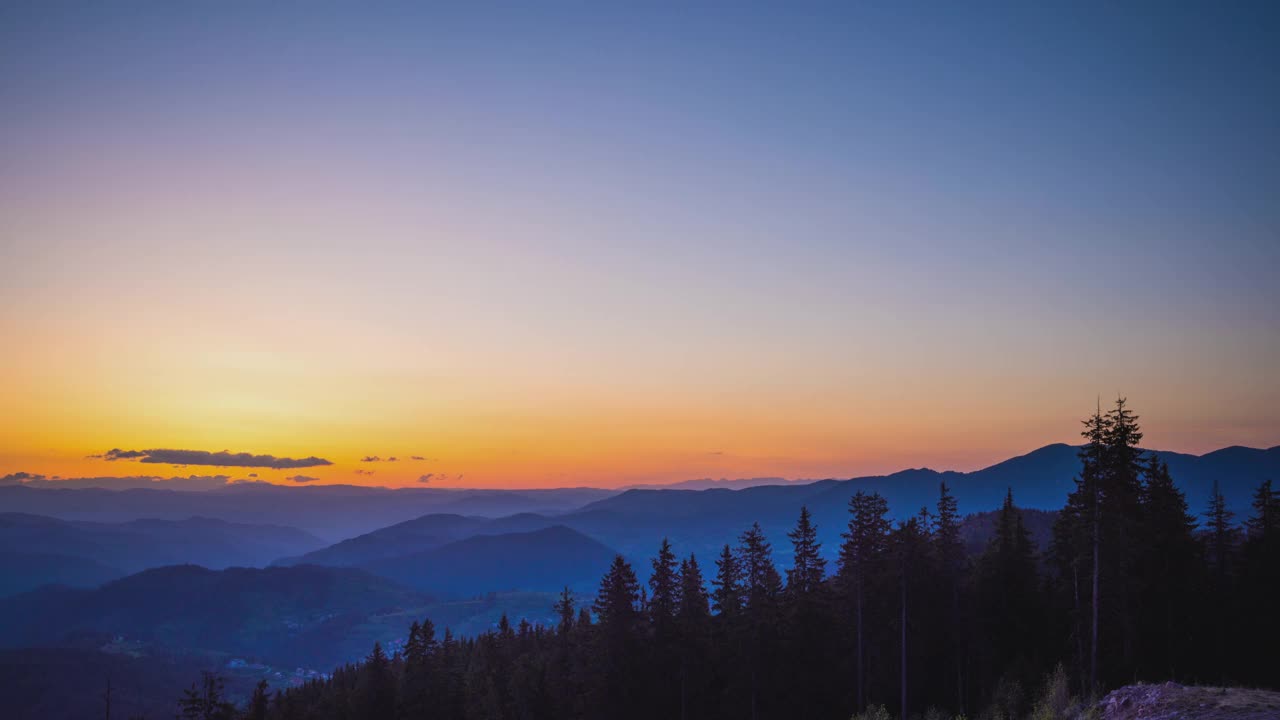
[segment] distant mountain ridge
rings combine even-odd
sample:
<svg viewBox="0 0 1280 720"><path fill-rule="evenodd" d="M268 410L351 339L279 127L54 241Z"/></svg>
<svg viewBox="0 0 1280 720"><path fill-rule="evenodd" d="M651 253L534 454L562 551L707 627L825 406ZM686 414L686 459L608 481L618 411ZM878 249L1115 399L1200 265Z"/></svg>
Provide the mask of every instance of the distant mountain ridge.
<svg viewBox="0 0 1280 720"><path fill-rule="evenodd" d="M828 556L832 556L848 519L847 500L858 491L877 492L887 499L894 519L902 519L937 503L940 482L948 484L963 515L997 508L1007 490L1011 490L1019 507L1046 510L1060 510L1073 486L1079 468L1078 447L1056 443L971 473L914 468L887 475L838 480L824 480L802 485L772 485L733 490L721 488L702 490L631 490L595 502L557 519L628 554L650 552L655 532L683 543L685 551L714 552L717 545L733 538L753 522L760 522L782 558L789 547L785 534L792 526L802 505L809 507ZM1168 465L1177 485L1184 491L1193 514L1204 512L1216 478L1225 498L1240 520L1248 515L1252 493L1263 480L1280 477L1280 446L1264 450L1232 446L1200 456L1155 451Z"/></svg>
<svg viewBox="0 0 1280 720"><path fill-rule="evenodd" d="M52 582L76 586L94 586L106 580L154 567L194 562L215 569L236 565L247 566L264 565L284 553L304 552L322 546L324 542L309 533L289 527L235 523L200 517L172 520L143 519L120 523L70 521L23 513L0 513L0 566L4 571L4 582L0 584L0 596L28 590Z"/></svg>
<svg viewBox="0 0 1280 720"><path fill-rule="evenodd" d="M526 512L553 514L567 512L590 502L616 494L616 490L589 488L566 488L519 490L462 490L435 488L411 488L395 489L353 486L311 486L295 487L263 483L243 484L206 491L188 491L145 489L123 490L40 488L17 485L0 486L0 509L71 520L116 523L144 518L151 519L181 520L197 515L236 523L285 525L307 531L331 543L431 513L454 513L479 516L499 517Z"/></svg>
<svg viewBox="0 0 1280 720"><path fill-rule="evenodd" d="M303 562L357 566L384 557L427 550L475 534L526 531L561 523L626 554L647 552L654 539L668 534L703 553L759 520L781 548L786 537L775 530L791 525L802 504L810 506L828 544L836 542L845 523L847 499L858 490L876 491L887 498L895 517L902 518L936 502L939 482L951 486L963 514L995 509L1009 488L1020 507L1054 510L1062 506L1079 467L1076 447L1059 442L972 472L911 469L880 476L783 483L769 477L738 481L695 480L668 486L619 491L588 488L507 491L416 488L396 490L350 486L315 486L237 485L207 492L71 490L0 486L0 508L76 520L188 517L197 514L234 522L283 524L302 528L336 544L305 560L296 553L282 553L271 559L284 564ZM1215 477L1229 505L1241 518L1247 515L1252 491L1264 479L1280 479L1280 446L1263 450L1234 446L1201 455L1159 451L1196 514L1204 510ZM378 534L398 525L404 547L377 548L388 536ZM445 529L438 520L422 521L431 515L458 517L456 529Z"/></svg>
<svg viewBox="0 0 1280 720"><path fill-rule="evenodd" d="M801 479L791 480L780 477L756 477L732 479L722 478L718 479L708 478L694 479L665 484L661 483L636 484L625 486L620 490L645 489L685 489L698 490L718 488L737 489L767 485L807 484L815 481L810 479Z"/></svg>
<svg viewBox="0 0 1280 720"><path fill-rule="evenodd" d="M478 535L523 532L546 528L554 522L550 517L531 513L521 513L497 519L444 513L432 513L370 532L300 556L283 558L272 564L280 565L311 564L357 567L382 559L406 555L442 546L454 541Z"/></svg>
<svg viewBox="0 0 1280 720"><path fill-rule="evenodd" d="M406 555L380 559L364 565L362 569L413 588L439 596L466 597L493 591L518 590L552 592L566 586L586 590L592 588L605 573L617 552L602 543L564 525L553 525L532 531L491 535L479 534L434 548Z"/></svg>

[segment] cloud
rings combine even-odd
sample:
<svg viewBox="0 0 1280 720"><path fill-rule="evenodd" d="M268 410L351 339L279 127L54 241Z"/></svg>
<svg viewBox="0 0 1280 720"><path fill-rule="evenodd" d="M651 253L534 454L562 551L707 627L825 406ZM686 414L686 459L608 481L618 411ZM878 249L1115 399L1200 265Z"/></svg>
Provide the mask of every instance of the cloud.
<svg viewBox="0 0 1280 720"><path fill-rule="evenodd" d="M299 474L294 476L289 477L285 478L296 483L307 483L316 481L320 479L316 477L307 476Z"/></svg>
<svg viewBox="0 0 1280 720"><path fill-rule="evenodd" d="M422 475L418 478L418 482L424 484L430 483L432 479L435 475L435 473L429 473Z"/></svg>
<svg viewBox="0 0 1280 720"><path fill-rule="evenodd" d="M34 482L38 482L46 480L46 476L40 474L36 474L20 471L0 477L0 485L20 484Z"/></svg>
<svg viewBox="0 0 1280 720"><path fill-rule="evenodd" d="M249 472L248 477L253 478L257 478L259 474L255 473L250 473Z"/></svg>
<svg viewBox="0 0 1280 720"><path fill-rule="evenodd" d="M109 460L132 459L146 456L147 451L136 451L132 450L128 451L122 450L117 447L102 454L87 456L91 458Z"/></svg>
<svg viewBox="0 0 1280 720"><path fill-rule="evenodd" d="M377 471L371 470L366 470L357 468L355 471L357 475L373 475Z"/></svg>
<svg viewBox="0 0 1280 720"><path fill-rule="evenodd" d="M332 465L329 460L313 456L299 459L223 451L217 452L174 449L123 450L117 448L108 451L100 456L90 456L110 461L135 459L142 463L156 464L214 466L219 467L261 467L277 469L290 469Z"/></svg>
<svg viewBox="0 0 1280 720"><path fill-rule="evenodd" d="M372 462L378 462L382 459L378 456L366 456L361 459L361 462L369 463Z"/></svg>
<svg viewBox="0 0 1280 720"><path fill-rule="evenodd" d="M426 458L422 456L413 455L415 456L411 456L411 460L418 461L422 461L426 460Z"/></svg>

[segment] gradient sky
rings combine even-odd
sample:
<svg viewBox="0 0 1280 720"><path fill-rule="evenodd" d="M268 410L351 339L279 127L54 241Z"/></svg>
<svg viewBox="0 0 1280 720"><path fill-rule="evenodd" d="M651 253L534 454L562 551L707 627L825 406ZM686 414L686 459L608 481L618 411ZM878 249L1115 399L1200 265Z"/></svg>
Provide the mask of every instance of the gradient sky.
<svg viewBox="0 0 1280 720"><path fill-rule="evenodd" d="M467 3L464 11L379 3L5 3L0 19L0 471L79 476L223 474L282 482L301 473L320 482L488 486L613 485L704 477L845 477L917 466L971 470L1050 442L1077 441L1078 419L1120 391L1144 418L1148 446L1192 452L1280 443L1280 19L1275 3L939 3L850 3L751 10L744 4L526 7ZM304 469L174 467L88 457L115 448L246 452L333 462Z"/></svg>

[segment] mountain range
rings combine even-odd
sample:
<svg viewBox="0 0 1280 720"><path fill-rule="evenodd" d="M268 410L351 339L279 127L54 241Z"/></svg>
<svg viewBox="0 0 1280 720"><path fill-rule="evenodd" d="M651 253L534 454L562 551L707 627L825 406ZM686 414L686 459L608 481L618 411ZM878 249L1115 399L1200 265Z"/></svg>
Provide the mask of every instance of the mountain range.
<svg viewBox="0 0 1280 720"><path fill-rule="evenodd" d="M0 509L71 520L115 523L141 519L183 520L197 515L236 523L281 525L302 529L331 543L429 513L450 513L494 517L523 512L562 513L618 492L594 488L567 488L520 490L486 490L431 488L390 488L342 485L320 486L287 486L264 483L239 483L201 492L146 488L121 490L32 487L17 485L0 486Z"/></svg>
<svg viewBox="0 0 1280 720"><path fill-rule="evenodd" d="M107 580L154 567L190 563L212 568L264 565L283 554L303 552L323 546L322 540L302 530L274 525L253 525L200 517L177 520L140 519L119 523L71 521L22 513L0 512L0 596L12 594L50 583L92 587Z"/></svg>
<svg viewBox="0 0 1280 720"><path fill-rule="evenodd" d="M617 552L605 545L563 525L554 525L542 529L526 532L495 535L481 534L415 553L373 561L363 566L368 572L438 596L465 597L493 591L516 590L553 592L565 587L586 591L592 590L607 570Z"/></svg>
<svg viewBox="0 0 1280 720"><path fill-rule="evenodd" d="M682 552L696 552L705 560L751 524L759 521L782 560L787 553L786 535L803 505L811 509L827 557L833 557L847 519L847 501L857 491L878 492L888 500L893 517L902 519L936 503L940 483L947 482L963 514L992 510L1011 489L1019 507L1054 511L1063 505L1079 466L1076 447L1057 443L970 473L911 469L887 475L800 483L776 483L770 478L756 478L763 483L732 490L716 481L692 481L692 485L618 491L583 488L517 491L470 491L424 488L396 490L342 486L285 487L262 484L233 486L213 491L49 489L17 486L0 487L0 506L78 522L68 525L44 518L46 535L36 539L39 521L0 520L0 553L40 553L92 561L100 566L77 567L63 560L49 564L48 580L67 582L83 572L81 584L99 582L115 570L126 572L167 563L190 562L211 566L305 563L349 567L374 567L383 561L436 549L474 536L524 533L560 525L632 558L648 557L664 535ZM1215 480L1238 519L1248 516L1251 493L1262 480L1280 477L1280 446L1264 450L1233 446L1200 456L1159 451L1196 514L1206 507ZM195 510L216 520L180 520L210 533L219 521L230 535L207 548L198 543L184 545L181 534L156 535L169 526L157 519ZM302 527L291 546L261 530L249 544L233 542L249 522ZM113 526L85 524L86 516L129 521ZM121 544L120 536L145 539L136 553ZM73 529L85 534L78 542L61 536ZM401 573L396 576L420 586L412 577ZM315 541L308 531L332 544ZM101 542L94 533L114 539ZM42 581L34 576L26 586Z"/></svg>

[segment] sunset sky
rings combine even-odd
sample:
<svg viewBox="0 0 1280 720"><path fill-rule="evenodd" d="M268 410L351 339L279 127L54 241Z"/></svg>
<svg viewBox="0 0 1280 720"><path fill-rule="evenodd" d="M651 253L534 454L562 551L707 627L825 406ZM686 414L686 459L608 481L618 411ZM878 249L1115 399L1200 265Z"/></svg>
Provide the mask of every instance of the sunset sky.
<svg viewBox="0 0 1280 720"><path fill-rule="evenodd" d="M963 3L939 3L930 14L872 2L838 16L782 2L773 10L636 3L629 11L587 3L424 9L419 4L3 3L0 15L0 472L64 477L213 475L280 482L495 487L632 484L704 477L847 477L914 467L972 470L1051 442L1072 442L1096 399L1125 394L1142 417L1149 447L1198 453L1233 444L1269 447L1280 443L1280 49L1272 3L1161 3L1159 16L1087 3L1010 3L1003 14L966 15ZM223 450L272 458L228 460Z"/></svg>

